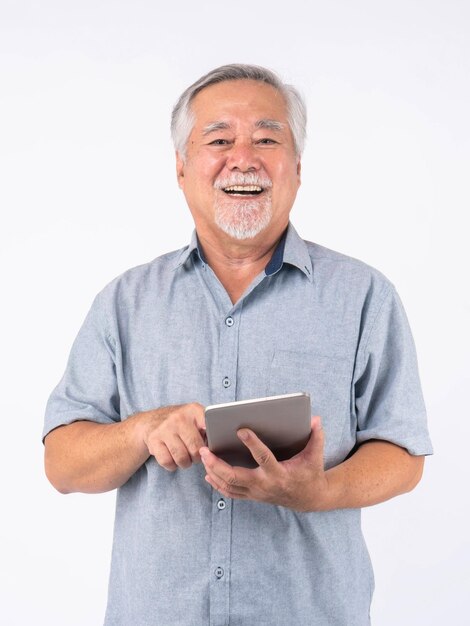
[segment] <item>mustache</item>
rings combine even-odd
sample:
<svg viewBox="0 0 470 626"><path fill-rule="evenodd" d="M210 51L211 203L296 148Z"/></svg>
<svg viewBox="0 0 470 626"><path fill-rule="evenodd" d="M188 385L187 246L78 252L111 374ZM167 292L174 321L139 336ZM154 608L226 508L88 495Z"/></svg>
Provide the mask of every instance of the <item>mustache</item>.
<svg viewBox="0 0 470 626"><path fill-rule="evenodd" d="M272 181L268 177L252 172L243 173L239 172L225 177L216 179L214 186L215 189L223 189L230 186L239 185L256 185L265 189L272 187Z"/></svg>

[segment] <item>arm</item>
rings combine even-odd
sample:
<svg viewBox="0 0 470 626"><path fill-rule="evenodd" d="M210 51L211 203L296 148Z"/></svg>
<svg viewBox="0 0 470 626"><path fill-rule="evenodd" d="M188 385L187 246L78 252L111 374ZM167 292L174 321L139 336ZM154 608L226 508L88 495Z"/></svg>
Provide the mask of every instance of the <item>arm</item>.
<svg viewBox="0 0 470 626"><path fill-rule="evenodd" d="M62 493L80 492L97 493L111 490L124 484L150 456L154 456L157 462L167 470L174 471L178 467L185 468L200 461L199 448L203 445L204 409L200 404L192 403L178 406L166 407L136 414L121 422L113 424L100 424L88 421L78 421L58 428L50 432L45 439L45 468L48 479L55 488Z"/></svg>
<svg viewBox="0 0 470 626"><path fill-rule="evenodd" d="M355 453L347 460L326 472L330 496L330 508L355 508L373 505L410 491L420 482L424 465L424 456L412 456L404 449L387 441L372 440L361 445Z"/></svg>
<svg viewBox="0 0 470 626"><path fill-rule="evenodd" d="M283 506L299 511L323 511L341 508L355 508L373 505L413 489L420 480L424 461L423 457L415 457L399 446L383 441L372 441L365 443L347 460L335 467L325 471L323 465L324 435L319 418L313 418L311 437L305 449L293 458L286 461L278 462L271 451L248 429L239 430L239 436L243 441L243 434L248 435L244 442L259 465L256 469L232 467L214 455L206 448L202 448L201 456L207 472L206 480L226 497L257 500Z"/></svg>

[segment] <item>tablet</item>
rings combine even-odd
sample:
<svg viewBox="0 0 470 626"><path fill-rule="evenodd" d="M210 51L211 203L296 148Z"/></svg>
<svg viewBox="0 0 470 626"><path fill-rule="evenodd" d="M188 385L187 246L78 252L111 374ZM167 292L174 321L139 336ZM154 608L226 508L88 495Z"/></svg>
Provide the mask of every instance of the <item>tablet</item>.
<svg viewBox="0 0 470 626"><path fill-rule="evenodd" d="M250 468L258 466L248 449L237 436L238 429L245 427L250 428L273 452L279 461L291 458L305 447L311 432L311 411L310 398L307 393L296 393L208 406L205 411L206 432L209 450L230 464Z"/></svg>

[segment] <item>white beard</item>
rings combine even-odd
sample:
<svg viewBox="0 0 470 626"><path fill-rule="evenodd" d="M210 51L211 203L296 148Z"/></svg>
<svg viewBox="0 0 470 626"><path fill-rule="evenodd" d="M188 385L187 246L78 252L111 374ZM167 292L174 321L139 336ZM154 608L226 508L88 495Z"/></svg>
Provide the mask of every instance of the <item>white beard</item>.
<svg viewBox="0 0 470 626"><path fill-rule="evenodd" d="M261 198L242 199L236 201L232 198L217 197L215 205L215 221L222 231L234 238L240 240L253 238L268 226L272 216L271 194L266 190Z"/></svg>

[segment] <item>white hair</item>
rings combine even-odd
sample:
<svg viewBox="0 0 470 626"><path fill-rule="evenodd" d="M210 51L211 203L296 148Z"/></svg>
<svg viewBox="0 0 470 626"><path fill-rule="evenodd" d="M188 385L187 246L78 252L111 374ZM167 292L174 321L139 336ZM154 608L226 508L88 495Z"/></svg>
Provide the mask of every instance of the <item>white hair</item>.
<svg viewBox="0 0 470 626"><path fill-rule="evenodd" d="M227 81L238 80L253 80L271 85L283 96L286 102L288 123L292 133L296 152L299 157L303 152L306 136L306 107L302 97L296 88L291 85L283 83L275 73L268 69L260 66L241 64L231 64L216 68L200 78L183 92L173 109L171 120L171 132L175 150L185 159L188 139L195 122L195 117L191 107L191 102L198 93L210 85Z"/></svg>

